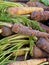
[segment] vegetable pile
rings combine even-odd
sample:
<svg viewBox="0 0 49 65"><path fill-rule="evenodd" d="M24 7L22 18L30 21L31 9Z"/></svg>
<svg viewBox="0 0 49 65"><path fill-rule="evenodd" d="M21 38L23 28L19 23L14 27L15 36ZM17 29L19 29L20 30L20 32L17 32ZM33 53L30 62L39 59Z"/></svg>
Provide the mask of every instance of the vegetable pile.
<svg viewBox="0 0 49 65"><path fill-rule="evenodd" d="M15 0L14 2L4 1L0 1L0 65L46 65L44 64L49 65L49 4L47 4L48 0L46 0L46 3L45 0L35 1L36 2L32 1L27 2L29 1L27 0Z"/></svg>

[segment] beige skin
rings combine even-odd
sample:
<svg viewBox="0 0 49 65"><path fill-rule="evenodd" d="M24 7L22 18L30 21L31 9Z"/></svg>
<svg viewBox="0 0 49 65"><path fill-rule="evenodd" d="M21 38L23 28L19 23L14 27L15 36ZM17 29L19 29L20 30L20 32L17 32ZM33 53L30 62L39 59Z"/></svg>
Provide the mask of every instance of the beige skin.
<svg viewBox="0 0 49 65"><path fill-rule="evenodd" d="M44 11L44 9L43 8L35 7L11 7L9 8L8 8L7 12L12 15L18 15L29 14L35 11L39 12L40 11Z"/></svg>
<svg viewBox="0 0 49 65"><path fill-rule="evenodd" d="M21 61L13 62L7 65L39 65L41 63L46 61L45 57L44 59L35 59L31 60L33 59L25 61Z"/></svg>
<svg viewBox="0 0 49 65"><path fill-rule="evenodd" d="M0 35L2 33L2 29L0 29Z"/></svg>

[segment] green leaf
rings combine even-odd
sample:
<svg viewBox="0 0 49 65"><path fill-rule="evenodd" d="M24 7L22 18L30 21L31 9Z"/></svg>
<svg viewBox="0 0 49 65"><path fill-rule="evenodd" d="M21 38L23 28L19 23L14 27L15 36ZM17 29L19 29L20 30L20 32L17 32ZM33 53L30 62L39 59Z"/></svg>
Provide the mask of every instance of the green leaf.
<svg viewBox="0 0 49 65"><path fill-rule="evenodd" d="M40 2L41 2L47 6L49 6L49 0L40 0Z"/></svg>
<svg viewBox="0 0 49 65"><path fill-rule="evenodd" d="M30 39L30 55L33 56L33 48L35 45L34 41L32 37L30 37L29 41Z"/></svg>

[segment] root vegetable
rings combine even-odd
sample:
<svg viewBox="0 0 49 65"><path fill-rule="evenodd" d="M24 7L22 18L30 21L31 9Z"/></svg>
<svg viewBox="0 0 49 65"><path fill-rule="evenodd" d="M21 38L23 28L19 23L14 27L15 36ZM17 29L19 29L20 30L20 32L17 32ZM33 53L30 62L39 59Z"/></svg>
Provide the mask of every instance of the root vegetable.
<svg viewBox="0 0 49 65"><path fill-rule="evenodd" d="M0 29L2 29L2 31L1 35L4 36L8 36L12 34L12 33L11 29L5 26L4 26Z"/></svg>
<svg viewBox="0 0 49 65"><path fill-rule="evenodd" d="M24 61L21 61L13 62L7 65L37 65L41 63L46 61L45 57L44 59L36 59Z"/></svg>
<svg viewBox="0 0 49 65"><path fill-rule="evenodd" d="M18 15L29 14L35 11L38 11L36 12L40 11L44 11L44 9L43 8L35 7L11 7L7 9L7 12L12 15Z"/></svg>
<svg viewBox="0 0 49 65"><path fill-rule="evenodd" d="M34 46L33 49L31 56L33 56L35 58L44 58L47 57L45 58L49 57L49 54L45 52L36 46ZM13 53L14 56L20 56L25 55L25 53L30 51L30 48L24 48L26 49L21 49L16 52ZM21 53L20 54L20 52L21 52Z"/></svg>
<svg viewBox="0 0 49 65"><path fill-rule="evenodd" d="M39 21L48 20L49 18L49 11L44 11L42 12L33 12L31 15L31 19L33 19Z"/></svg>
<svg viewBox="0 0 49 65"><path fill-rule="evenodd" d="M49 40L46 40L45 38L41 38L37 41L36 45L43 50L48 53L49 53Z"/></svg>
<svg viewBox="0 0 49 65"><path fill-rule="evenodd" d="M49 33L49 27L41 23L39 23L42 28L47 32Z"/></svg>
<svg viewBox="0 0 49 65"><path fill-rule="evenodd" d="M0 28L0 34L3 36L8 36L12 34L11 27L12 29L13 24L12 23L0 22L0 26L1 30Z"/></svg>
<svg viewBox="0 0 49 65"><path fill-rule="evenodd" d="M31 6L34 7L43 7L41 8L47 7L45 5L39 2L33 2L29 1L28 3L27 1L27 4L30 8Z"/></svg>
<svg viewBox="0 0 49 65"><path fill-rule="evenodd" d="M40 7L44 8L45 11L49 11L49 7L48 7L43 4L39 2L33 2L29 1L31 2L27 2L27 5L30 7Z"/></svg>
<svg viewBox="0 0 49 65"><path fill-rule="evenodd" d="M30 51L30 48L23 48L25 49L20 49L16 52L13 53L14 56L21 56L25 55L25 53ZM20 52L21 52L21 53L20 54Z"/></svg>
<svg viewBox="0 0 49 65"><path fill-rule="evenodd" d="M48 37L49 39L49 34L44 32L41 32L37 30L33 30L32 28L27 27L20 24L14 24L12 30L13 32L23 34L31 36L44 37Z"/></svg>
<svg viewBox="0 0 49 65"><path fill-rule="evenodd" d="M38 58L40 58L49 57L49 54L42 50L36 46L33 48L33 57Z"/></svg>

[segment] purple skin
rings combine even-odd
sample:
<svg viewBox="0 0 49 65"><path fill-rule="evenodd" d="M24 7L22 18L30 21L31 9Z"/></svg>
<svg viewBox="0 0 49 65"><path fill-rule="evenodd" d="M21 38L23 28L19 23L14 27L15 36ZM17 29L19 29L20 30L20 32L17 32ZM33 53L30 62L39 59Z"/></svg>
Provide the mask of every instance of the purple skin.
<svg viewBox="0 0 49 65"><path fill-rule="evenodd" d="M43 4L39 2L33 2L29 1L28 3L27 1L27 5L31 7L31 6L34 7L40 7L44 8L47 7Z"/></svg>
<svg viewBox="0 0 49 65"><path fill-rule="evenodd" d="M45 4L43 4L39 2L33 2L29 1L28 3L27 1L27 5L30 7L40 7L44 8L44 11L49 11L49 7L44 5Z"/></svg>
<svg viewBox="0 0 49 65"><path fill-rule="evenodd" d="M49 38L47 41L45 38L41 38L37 41L36 45L43 50L48 53L49 53Z"/></svg>
<svg viewBox="0 0 49 65"><path fill-rule="evenodd" d="M35 46L33 50L33 54L34 58L42 58L49 57L49 54L42 50L36 46Z"/></svg>
<svg viewBox="0 0 49 65"><path fill-rule="evenodd" d="M2 30L2 34L0 35L4 36L8 36L12 34L12 32L10 28L5 26L1 28Z"/></svg>
<svg viewBox="0 0 49 65"><path fill-rule="evenodd" d="M12 28L12 30L14 33L18 33L27 35L32 36L42 37L47 38L45 37L49 38L49 34L45 32L41 32L37 30L34 30L26 26L24 26L21 24L14 24Z"/></svg>
<svg viewBox="0 0 49 65"><path fill-rule="evenodd" d="M42 28L48 33L49 33L49 27L41 23L39 23Z"/></svg>

